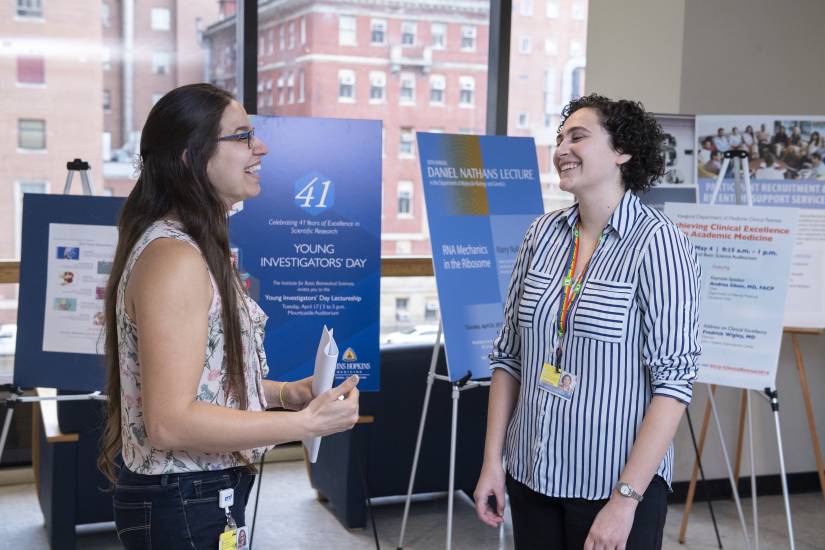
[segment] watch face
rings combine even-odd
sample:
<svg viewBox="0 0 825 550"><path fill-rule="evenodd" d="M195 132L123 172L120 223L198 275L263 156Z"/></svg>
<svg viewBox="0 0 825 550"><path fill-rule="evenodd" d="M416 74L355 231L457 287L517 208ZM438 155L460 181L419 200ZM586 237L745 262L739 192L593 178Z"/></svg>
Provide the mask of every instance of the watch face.
<svg viewBox="0 0 825 550"><path fill-rule="evenodd" d="M628 496L631 494L631 490L629 486L625 485L621 485L619 491L623 496Z"/></svg>

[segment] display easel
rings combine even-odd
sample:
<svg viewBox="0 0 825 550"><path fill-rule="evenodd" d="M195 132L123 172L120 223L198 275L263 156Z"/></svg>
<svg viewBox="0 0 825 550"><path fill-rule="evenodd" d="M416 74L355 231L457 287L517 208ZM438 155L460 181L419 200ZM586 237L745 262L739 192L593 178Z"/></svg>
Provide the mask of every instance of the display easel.
<svg viewBox="0 0 825 550"><path fill-rule="evenodd" d="M747 416L749 447L752 509L753 513L755 547L759 549L759 538L754 446L751 407L750 390L743 389L740 407L739 434L737 440L736 473L733 471L725 443L714 396L716 386L708 385L708 400L700 433L699 444L679 535L679 542L684 543L688 520L695 492L697 466L700 460L709 423L711 412L715 422L742 530L746 548L750 550L751 546L738 492L739 465L741 461L741 450L745 425L744 416ZM729 167L733 164L736 205L741 203L741 194L743 183L747 206L753 206L750 177L748 163L749 156L746 151L733 150L724 152L724 160L714 186L710 204L715 204L723 181ZM782 485L790 549L795 550L792 521L779 419L779 403L777 389L773 388L765 388L763 395L769 402L773 413L776 432ZM799 376L804 377L804 365ZM803 392L807 393L807 378ZM801 360L801 352L798 356L798 367ZM820 468L820 482L824 479ZM813 420L812 415L809 419L809 428ZM799 344L795 342L796 352ZM815 427L811 436L815 436ZM825 496L825 485L822 492ZM815 449L819 447L817 440ZM818 454L818 462L822 458Z"/></svg>
<svg viewBox="0 0 825 550"><path fill-rule="evenodd" d="M456 450L458 410L460 393L474 388L490 386L491 380L472 380L470 371L461 379L454 381L448 376L436 374L436 366L440 351L443 332L443 325L440 321L436 339L434 344L430 367L427 377L427 384L421 416L408 488L398 546L399 550L403 548L404 539L415 478L431 392L434 380L449 382L452 387L451 397L452 401L451 434L449 466L448 501L447 532L445 549L452 550L452 530L455 483L455 458ZM503 522L499 528L499 540L500 548L504 549L503 540L504 527Z"/></svg>
<svg viewBox="0 0 825 550"><path fill-rule="evenodd" d="M6 408L6 412L2 432L0 436L0 459L1 461L15 408L17 403L29 403L45 401L107 400L107 396L103 395L98 391L86 394L74 395L61 395L44 397L38 396L25 396L22 389L14 384L5 384L0 387L0 392L8 394L0 399ZM67 163L67 177L63 192L64 196L70 194L74 173L79 172L81 177L83 194L87 196L95 196L95 191L91 173L91 168L89 163L77 158Z"/></svg>

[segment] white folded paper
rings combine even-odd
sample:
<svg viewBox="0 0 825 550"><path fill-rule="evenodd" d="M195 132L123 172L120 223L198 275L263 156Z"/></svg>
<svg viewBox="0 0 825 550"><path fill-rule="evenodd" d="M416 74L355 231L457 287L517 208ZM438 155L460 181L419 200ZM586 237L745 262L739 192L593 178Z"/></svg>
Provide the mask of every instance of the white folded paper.
<svg viewBox="0 0 825 550"><path fill-rule="evenodd" d="M339 350L333 336L333 330L324 326L316 355L314 374L312 389L313 395L317 396L331 389L334 380ZM309 456L310 462L315 463L320 449L321 437L312 437L302 440Z"/></svg>

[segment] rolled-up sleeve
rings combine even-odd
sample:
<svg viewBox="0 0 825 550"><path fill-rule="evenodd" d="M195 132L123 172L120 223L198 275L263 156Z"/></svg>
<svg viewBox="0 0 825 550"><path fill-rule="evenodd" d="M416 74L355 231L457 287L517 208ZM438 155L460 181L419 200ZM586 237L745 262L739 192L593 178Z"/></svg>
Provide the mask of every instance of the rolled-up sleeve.
<svg viewBox="0 0 825 550"><path fill-rule="evenodd" d="M649 242L640 270L639 289L640 308L642 312L642 348L643 360L649 371L653 394L674 398L687 405L692 397L692 387L697 375L697 359L700 353L699 332L700 267L694 250L687 237L675 226L666 223L655 233Z"/></svg>
<svg viewBox="0 0 825 550"><path fill-rule="evenodd" d="M521 378L521 341L518 322L518 311L524 278L528 270L533 253L533 237L538 219L530 225L521 243L508 287L501 330L498 336L493 343L492 350L489 356L491 370L501 369L507 372L520 382Z"/></svg>

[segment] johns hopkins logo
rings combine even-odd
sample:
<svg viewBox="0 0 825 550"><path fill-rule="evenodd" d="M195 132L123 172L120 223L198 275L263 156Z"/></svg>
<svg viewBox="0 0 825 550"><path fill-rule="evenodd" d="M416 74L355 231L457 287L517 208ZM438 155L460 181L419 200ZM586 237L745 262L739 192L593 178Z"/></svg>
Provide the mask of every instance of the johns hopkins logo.
<svg viewBox="0 0 825 550"><path fill-rule="evenodd" d="M298 180L294 184L294 196L295 204L309 214L315 216L334 206L335 193L334 192L334 184L331 179L320 173L316 172L310 172Z"/></svg>
<svg viewBox="0 0 825 550"><path fill-rule="evenodd" d="M357 356L353 349L349 346L344 352L342 357L344 362L348 362L348 363L357 361Z"/></svg>

